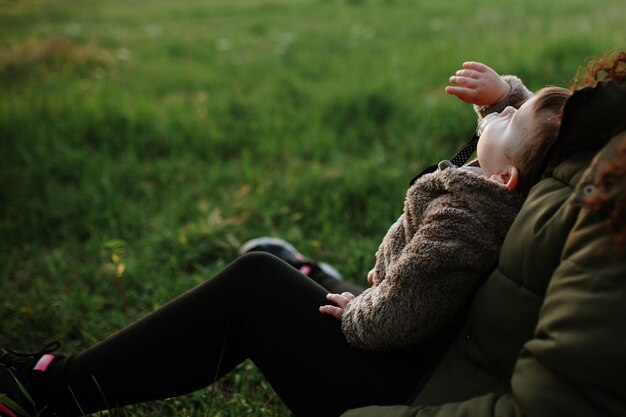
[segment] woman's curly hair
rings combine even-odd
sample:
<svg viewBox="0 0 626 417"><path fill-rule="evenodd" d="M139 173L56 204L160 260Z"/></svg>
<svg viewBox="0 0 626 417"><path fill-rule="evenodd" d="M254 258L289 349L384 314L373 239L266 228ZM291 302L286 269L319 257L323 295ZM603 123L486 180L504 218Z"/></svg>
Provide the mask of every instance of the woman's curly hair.
<svg viewBox="0 0 626 417"><path fill-rule="evenodd" d="M584 66L579 69L572 83L571 89L576 90L580 88L594 86L598 81L605 80L611 80L619 82L626 82L626 52L622 51L605 55L591 60Z"/></svg>
<svg viewBox="0 0 626 417"><path fill-rule="evenodd" d="M610 160L605 163L595 185L596 191L593 197L585 200L584 204L591 212L598 213L606 217L607 224L611 230L615 235L612 244L612 250L619 254L626 246L626 196L623 192L626 179L626 137L625 135L615 149L615 153ZM612 195L615 195L613 203L609 201ZM615 193L616 189L621 188L621 192Z"/></svg>
<svg viewBox="0 0 626 417"><path fill-rule="evenodd" d="M626 178L626 140L622 140L616 149L616 153L605 166L595 186L598 191L593 198L587 199L584 203L592 212L601 213L607 217L608 226L615 234L612 250L621 251L626 248L626 193L617 193L613 202L608 201L612 190L618 187L623 189ZM592 86L602 80L610 80L621 83L626 82L626 52L622 51L610 54L591 61L579 71L574 81L572 89Z"/></svg>
<svg viewBox="0 0 626 417"><path fill-rule="evenodd" d="M585 87L594 86L598 81L605 80L611 80L619 82L626 82L626 51L611 53L589 61L586 65L580 68L575 77L572 84L571 89L574 90Z"/></svg>

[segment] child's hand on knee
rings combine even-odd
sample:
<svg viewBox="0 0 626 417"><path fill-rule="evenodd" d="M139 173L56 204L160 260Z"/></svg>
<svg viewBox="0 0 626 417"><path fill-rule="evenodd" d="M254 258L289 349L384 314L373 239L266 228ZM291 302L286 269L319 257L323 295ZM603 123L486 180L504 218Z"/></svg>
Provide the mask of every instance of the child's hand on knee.
<svg viewBox="0 0 626 417"><path fill-rule="evenodd" d="M448 81L455 86L446 86L445 92L455 96L461 100L468 103L480 105L491 105L499 102L506 98L509 93L511 88L509 84L505 81L492 69L484 64L476 62L464 62L463 69L456 71L455 75L450 77Z"/></svg>
<svg viewBox="0 0 626 417"><path fill-rule="evenodd" d="M321 313L330 315L338 319L342 319L343 314L345 308L349 302L355 298L353 294L349 292L344 292L341 294L335 294L331 293L327 294L326 298L337 305L326 305L320 306L319 310Z"/></svg>

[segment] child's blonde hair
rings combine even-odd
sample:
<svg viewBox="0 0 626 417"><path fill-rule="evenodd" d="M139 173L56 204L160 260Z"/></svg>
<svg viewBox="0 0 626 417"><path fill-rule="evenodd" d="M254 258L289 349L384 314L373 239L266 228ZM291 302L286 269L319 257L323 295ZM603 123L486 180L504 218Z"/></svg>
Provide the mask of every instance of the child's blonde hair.
<svg viewBox="0 0 626 417"><path fill-rule="evenodd" d="M538 91L533 98L533 115L546 115L542 123L538 123L530 129L528 137L521 141L518 147L507 155L513 165L518 169L519 175L517 189L526 195L539 178L544 159L550 146L556 140L561 122L563 106L572 93L569 89L558 87L547 87Z"/></svg>

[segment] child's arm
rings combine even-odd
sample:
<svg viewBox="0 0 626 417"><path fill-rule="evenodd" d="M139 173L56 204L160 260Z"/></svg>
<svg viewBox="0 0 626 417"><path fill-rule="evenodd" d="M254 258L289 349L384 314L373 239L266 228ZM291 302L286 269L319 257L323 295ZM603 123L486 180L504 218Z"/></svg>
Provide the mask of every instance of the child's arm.
<svg viewBox="0 0 626 417"><path fill-rule="evenodd" d="M427 339L450 323L471 292L481 271L473 263L487 259L490 263L497 259L493 253L485 253L492 245L476 244L477 239L485 235L483 227L468 211L459 206L459 202L449 201L447 196L438 197L437 203L442 209L430 215L438 218L428 218L403 250L399 258L386 269L384 279L377 285L366 289L362 294L346 303L342 309L342 331L351 345L365 350L386 351L405 348ZM464 225L462 229L448 227L447 221L438 217L451 219ZM465 247L464 256L457 256L455 249L458 245Z"/></svg>
<svg viewBox="0 0 626 417"><path fill-rule="evenodd" d="M465 102L473 104L476 112L481 117L493 112L499 112L508 106L519 107L524 102L533 96L520 79L513 75L500 75L487 65L476 62L465 62L462 69L458 70L449 80L454 85L445 87L446 93L453 95Z"/></svg>

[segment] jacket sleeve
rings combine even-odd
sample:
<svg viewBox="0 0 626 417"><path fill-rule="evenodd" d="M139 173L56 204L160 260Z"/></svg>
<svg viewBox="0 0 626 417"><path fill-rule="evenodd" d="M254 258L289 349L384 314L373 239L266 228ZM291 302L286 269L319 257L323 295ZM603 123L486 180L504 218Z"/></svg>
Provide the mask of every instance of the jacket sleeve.
<svg viewBox="0 0 626 417"><path fill-rule="evenodd" d="M494 112L500 112L508 106L512 106L518 108L526 101L533 96L533 93L529 91L520 78L513 75L504 75L500 77L512 87L509 94L501 101L492 105L484 106L474 105L474 109L480 118Z"/></svg>
<svg viewBox="0 0 626 417"><path fill-rule="evenodd" d="M432 203L437 209L428 211L416 231L410 223L410 216L405 215L391 228L390 233L403 234L408 230L415 230L393 263L386 265L385 277L379 284L369 288L347 305L342 321L342 329L349 343L363 349L384 351L408 347L432 335L453 320L460 308L464 306L479 280L497 261L499 243L486 233L483 224L460 201L449 194L443 194Z"/></svg>
<svg viewBox="0 0 626 417"><path fill-rule="evenodd" d="M525 344L518 358L511 381L512 394L497 396L492 394L462 402L433 406L421 406L369 407L346 412L343 417L508 417L512 416L541 417L566 416L570 417L607 416L626 416L626 394L623 377L626 370L626 327L623 323L626 312L626 257L623 249L618 253L612 253L612 236L603 221L596 219L583 209L565 244L562 260L553 275L540 311L534 337Z"/></svg>

